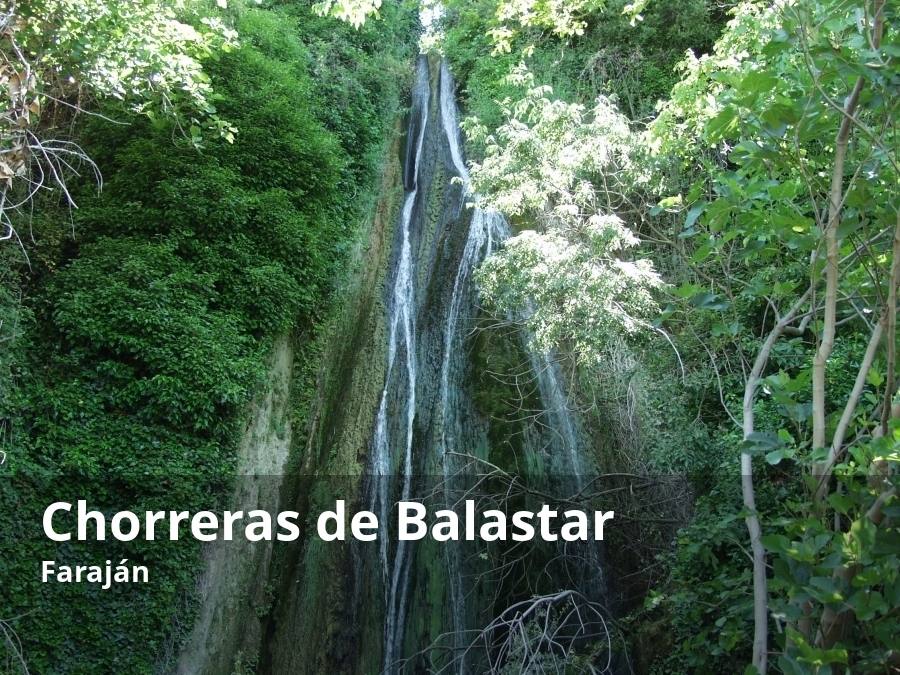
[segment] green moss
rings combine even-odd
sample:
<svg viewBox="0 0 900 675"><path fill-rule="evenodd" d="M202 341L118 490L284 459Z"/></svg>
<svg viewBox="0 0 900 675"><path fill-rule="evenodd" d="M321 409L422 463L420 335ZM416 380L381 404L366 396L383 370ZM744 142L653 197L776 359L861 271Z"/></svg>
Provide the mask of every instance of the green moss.
<svg viewBox="0 0 900 675"><path fill-rule="evenodd" d="M484 318L474 334L471 351L473 360L471 388L473 392L473 401L480 415L492 422L489 428L488 444L491 461L501 467L510 468L526 466L536 469L539 465L530 460L522 424L527 424L528 411L536 412L543 408L536 382L528 373L528 356L523 349L522 334L514 328L494 326L490 319Z"/></svg>
<svg viewBox="0 0 900 675"><path fill-rule="evenodd" d="M303 383L295 382L295 432L291 474L297 478L284 495L285 502L301 513L309 532L315 527L314 515L333 507L335 498L351 499L360 493L359 484L371 435L371 423L385 376L386 331L384 298L392 241L403 194L400 163L399 119L382 156L387 158L380 170L379 198L374 201L353 248L353 257L326 325L315 344L316 357L294 371ZM314 670L331 673L356 659L357 672L377 672L380 668L382 628L379 604L382 593L374 584L367 599L351 598L349 594L352 576L350 547L323 543L311 535L304 546L279 549L274 574L277 602L269 619L265 666L278 672ZM344 608L359 606L357 643L352 653L348 653Z"/></svg>

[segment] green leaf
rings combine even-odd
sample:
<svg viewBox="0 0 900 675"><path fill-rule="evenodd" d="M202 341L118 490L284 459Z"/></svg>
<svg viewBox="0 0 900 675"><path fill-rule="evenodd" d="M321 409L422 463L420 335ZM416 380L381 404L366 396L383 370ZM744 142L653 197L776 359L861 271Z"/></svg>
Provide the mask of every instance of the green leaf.
<svg viewBox="0 0 900 675"><path fill-rule="evenodd" d="M828 500L829 503L837 512L845 515L848 514L855 504L854 500L849 496L842 493L834 492L829 495Z"/></svg>
<svg viewBox="0 0 900 675"><path fill-rule="evenodd" d="M681 204L682 202L682 194L677 194L677 195L666 197L659 201L658 206L662 209L670 209Z"/></svg>
<svg viewBox="0 0 900 675"><path fill-rule="evenodd" d="M694 284L686 283L676 288L672 291L675 296L681 298L688 298L701 293L704 289Z"/></svg>
<svg viewBox="0 0 900 675"><path fill-rule="evenodd" d="M776 433L768 432L753 432L743 442L743 451L749 454L758 454L774 450L782 447L782 442Z"/></svg>
<svg viewBox="0 0 900 675"><path fill-rule="evenodd" d="M764 535L761 540L765 548L771 552L787 555L788 551L793 547L790 541L786 536L779 534L771 534L769 535Z"/></svg>
<svg viewBox="0 0 900 675"><path fill-rule="evenodd" d="M718 141L727 137L737 129L739 122L739 117L736 109L728 105L707 123L705 131L708 138L712 141Z"/></svg>
<svg viewBox="0 0 900 675"><path fill-rule="evenodd" d="M685 230L690 229L695 223L706 207L706 202L700 202L693 206L688 212L683 228Z"/></svg>
<svg viewBox="0 0 900 675"><path fill-rule="evenodd" d="M866 382L872 386L878 388L884 383L885 377L874 363L870 368L866 376Z"/></svg>
<svg viewBox="0 0 900 675"><path fill-rule="evenodd" d="M853 610L858 620L863 621L869 621L889 610L889 608L883 596L877 590L865 589L855 593L849 598L847 602Z"/></svg>
<svg viewBox="0 0 900 675"><path fill-rule="evenodd" d="M780 463L785 456L784 450L774 450L766 453L765 458L766 462L771 465L776 465Z"/></svg>
<svg viewBox="0 0 900 675"><path fill-rule="evenodd" d="M756 70L749 73L742 79L741 84L742 89L752 92L759 93L767 93L776 88L779 82L778 78L772 73L761 70Z"/></svg>
<svg viewBox="0 0 900 675"><path fill-rule="evenodd" d="M833 578L829 577L813 577L806 589L816 600L824 604L838 603L843 601L844 597Z"/></svg>
<svg viewBox="0 0 900 675"><path fill-rule="evenodd" d="M720 311L726 309L730 306L728 302L716 294L709 292L701 292L692 296L689 302L693 306L699 309L703 309L715 311Z"/></svg>

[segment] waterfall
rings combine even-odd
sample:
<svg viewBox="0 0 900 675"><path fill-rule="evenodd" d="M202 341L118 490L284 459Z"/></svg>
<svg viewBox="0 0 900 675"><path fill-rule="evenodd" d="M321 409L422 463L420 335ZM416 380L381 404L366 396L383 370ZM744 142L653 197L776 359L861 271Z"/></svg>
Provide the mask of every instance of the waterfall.
<svg viewBox="0 0 900 675"><path fill-rule="evenodd" d="M476 206L463 154L453 79L445 60L440 65L436 106L439 120L430 121L431 97L428 62L421 56L417 66L403 171L404 195L397 225L395 261L389 279L387 300L387 368L374 425L367 497L370 509L377 513L381 522L389 522L394 501L411 499L415 473L428 463L439 468L438 482L443 478L444 508L451 508L451 486L460 468L452 453L472 452L473 435L463 411L471 409L465 404L464 377L469 364L464 348L477 302L472 276L477 265L509 236L509 227L500 213ZM384 589L382 672L397 673L406 635L412 579L416 573L412 544L384 536L378 543L378 564ZM544 411L552 429L550 464L561 459L567 462L562 472L576 477L579 489L585 469L576 424L570 412L562 376L552 359L529 348L526 340L525 347ZM465 650L468 631L472 629L461 551L457 546L445 546L441 553L447 581L447 612L455 650ZM432 187L430 170L442 157L452 178L439 186L441 191L456 183L451 197L446 196L442 224L448 227L434 245L450 253L448 267L437 269L428 247L420 244ZM416 284L434 282L434 274L442 274L436 287L450 290L435 306L440 309L423 320L419 315L428 291ZM465 238L455 245L454 228L465 223ZM421 434L433 440L413 448L413 439ZM453 668L458 674L468 671L464 657ZM421 418L431 421L429 430L417 426ZM430 355L438 349L441 355L435 364Z"/></svg>
<svg viewBox="0 0 900 675"><path fill-rule="evenodd" d="M398 444L403 448L401 500L409 499L414 468L412 442L416 408L416 332L415 262L412 252L413 213L419 193L419 176L430 98L427 62L421 57L418 63L404 173L405 196L399 222L401 241L389 306L387 374L376 418L372 447L372 474L377 477L371 490L370 504L383 522L388 522L392 502L390 476L394 471L389 404L392 394L405 377L405 426ZM459 328L461 312L471 294L471 273L500 237L506 226L500 214L475 207L470 219L467 237L455 274L443 332L444 336L438 392L441 430L438 450L444 478L450 479L450 462L444 461L447 450L453 449L454 431L459 422L454 417L451 389L458 384L450 379L455 355L463 336ZM380 546L382 578L386 588L383 669L391 672L398 657L404 634L410 571L408 544L399 540L392 558L387 537L383 537ZM441 121L453 168L462 184L461 213L469 196L469 175L463 160L453 81L446 63L442 61L439 76L439 104ZM454 632L460 635L465 628L465 603L457 551L447 546L447 571L450 584L450 601ZM404 355L401 377L396 374L398 352Z"/></svg>
<svg viewBox="0 0 900 675"><path fill-rule="evenodd" d="M567 395L564 389L558 364L553 360L553 355L539 353L526 344L531 367L537 381L543 409L550 421L549 425L554 436L551 446L564 454L567 461L567 470L572 474L574 488L579 491L583 489L586 471L579 443L577 429L570 409Z"/></svg>
<svg viewBox="0 0 900 675"><path fill-rule="evenodd" d="M466 335L459 329L460 311L472 291L470 281L474 268L499 244L509 236L509 226L500 212L473 206L466 242L456 273L446 321L441 369L440 394L441 426L439 450L445 482L450 478L452 463L445 454L453 449L453 432L459 421L455 419L451 392L450 371ZM543 410L549 419L553 437L551 447L566 459L565 471L572 477L569 485L580 491L584 489L587 472L579 441L578 430L570 409L561 373L551 354L541 353L532 348L530 341L526 340L524 345L538 388ZM442 59L440 71L440 102L441 120L448 144L452 163L463 188L462 209L467 200L477 201L477 196L471 192L470 176L464 162L459 135L458 113L453 80L446 61ZM465 649L466 605L459 560L459 550L455 547L446 547L446 554L455 645L457 649ZM589 567L599 569L599 558L596 547L589 545L586 550ZM465 659L459 659L456 672L465 673Z"/></svg>
<svg viewBox="0 0 900 675"><path fill-rule="evenodd" d="M470 340L480 310L473 277L478 265L511 235L502 214L478 207L466 167L453 79L446 64L418 58L405 137L393 140L384 164L383 185L361 261L360 282L349 295L327 357L307 453L316 476L299 476L289 498L298 500L298 511L319 512L336 497L357 496L360 506L375 513L382 527L376 541L322 546L311 536L280 563L275 605L267 626L266 650L258 672L267 675L301 672L407 673L435 669L448 673L480 672L490 659L488 645L471 646L474 633L524 593L557 591L557 582L595 598L588 582L600 571L590 550L537 543L516 562L516 576L491 579L492 563L508 553L500 548L489 549L481 542L400 541L395 532L396 502L421 499L438 508L455 507L461 488L482 490L475 496L488 502L496 497L479 483L477 463L482 458L514 473L526 468L517 478L545 494L562 493L556 477L590 475L590 463L575 413L569 407L565 378L551 357L532 349L523 330L489 327ZM497 373L483 373L480 363L497 359ZM535 387L518 387L523 369ZM342 475L356 493L337 488ZM540 414L521 416L525 404Z"/></svg>
<svg viewBox="0 0 900 675"><path fill-rule="evenodd" d="M389 522L391 501L389 491L393 466L388 420L388 400L393 386L400 386L401 382L395 371L397 353L402 350L404 358L401 367L406 378L405 395L405 432L400 446L404 448L401 500L409 499L413 469L412 446L416 403L416 316L414 279L415 273L411 239L411 221L418 194L419 168L428 117L430 92L427 62L423 56L418 61L416 82L414 86L410 130L418 127L417 134L411 134L408 142L406 175L404 180L406 192L400 218L401 246L394 277L389 313L388 362L386 379L377 414L372 449L372 472L376 477L370 500L372 510L377 512L382 523ZM390 556L387 536L381 538L380 555L384 586L386 590L384 660L386 671L395 658L398 640L402 640L408 578L407 544L398 540L394 558Z"/></svg>
<svg viewBox="0 0 900 675"><path fill-rule="evenodd" d="M459 329L460 312L470 292L470 278L475 265L491 252L495 236L506 227L500 213L487 211L474 206L464 248L456 273L445 326L439 391L440 409L440 436L438 448L445 486L451 483L453 462L447 456L448 451L456 450L452 441L459 421L452 415L455 411L451 405L450 372L457 349L461 347L464 336ZM440 72L440 102L441 120L450 151L451 161L462 184L461 210L467 206L466 202L470 196L470 177L462 156L454 83L446 62L442 60ZM451 614L455 649L464 650L463 640L466 628L465 596L458 548L446 547L445 554L450 593ZM456 672L465 672L465 658L460 658ZM447 499L445 509L452 506Z"/></svg>

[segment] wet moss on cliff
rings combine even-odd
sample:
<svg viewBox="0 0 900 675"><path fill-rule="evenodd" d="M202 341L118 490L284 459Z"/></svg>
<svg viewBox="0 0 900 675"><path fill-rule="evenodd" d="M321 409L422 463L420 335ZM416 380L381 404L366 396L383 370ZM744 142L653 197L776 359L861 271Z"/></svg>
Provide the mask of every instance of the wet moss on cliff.
<svg viewBox="0 0 900 675"><path fill-rule="evenodd" d="M378 196L355 245L351 273L347 275L335 303L311 395L297 408L306 423L298 427L293 453L296 471L283 496L283 507L305 514L306 530L303 543L281 552L272 576L276 599L268 620L267 637L260 668L262 672L346 672L359 668L368 673L380 657L381 619L377 613L366 614L365 607L377 608L380 599L377 586L371 588L372 598L351 598L353 574L351 546L319 541L314 535L315 515L334 505L335 499L350 499L350 508L356 507L379 395L384 382L386 361L385 290L394 231L403 190L400 160L400 119L391 134L382 170ZM357 650L347 651L352 644L360 645L359 653L376 655L369 665L356 663ZM354 624L350 612L355 605L361 607L351 639L345 634Z"/></svg>

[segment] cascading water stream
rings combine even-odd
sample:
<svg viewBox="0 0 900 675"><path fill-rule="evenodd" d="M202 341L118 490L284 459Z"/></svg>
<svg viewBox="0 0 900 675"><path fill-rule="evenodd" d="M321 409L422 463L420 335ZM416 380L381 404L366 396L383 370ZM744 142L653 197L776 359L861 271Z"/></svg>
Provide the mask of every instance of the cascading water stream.
<svg viewBox="0 0 900 675"><path fill-rule="evenodd" d="M553 445L564 452L573 481L573 485L577 491L583 490L585 485L584 480L586 475L583 457L579 446L577 429L570 408L568 398L562 383L562 377L558 365L554 362L551 354L541 354L526 345L532 370L538 383L538 388L544 411L547 415L556 441Z"/></svg>
<svg viewBox="0 0 900 675"><path fill-rule="evenodd" d="M543 411L547 417L552 436L549 444L552 451L564 457L566 464L564 471L568 478L560 487L568 493L583 499L593 471L587 464L579 440L580 436L576 422L571 410L562 374L551 353L537 351L530 345L530 341L526 336L525 347L528 354L531 369L536 379ZM594 542L587 542L582 550L584 564L581 570L581 584L590 596L596 597L602 595L604 586L600 550Z"/></svg>
<svg viewBox="0 0 900 675"><path fill-rule="evenodd" d="M439 393L440 405L440 438L438 448L445 486L451 482L451 462L447 455L448 450L452 450L451 436L456 430L457 420L451 419L450 400L450 370L453 363L454 345L461 336L458 329L460 312L467 294L472 268L489 252L492 245L492 231L503 218L498 214L486 212L478 207L474 207L465 244L456 274L445 326ZM449 147L452 163L462 183L462 197L460 201L460 209L466 208L466 203L470 195L470 177L462 157L457 108L453 83L446 61L442 61L440 72L440 106L442 123ZM451 614L454 634L454 646L458 649L463 648L462 639L465 628L465 595L460 567L459 552L455 547L446 547L445 554L450 591ZM457 669L461 674L465 668L465 658L460 658ZM451 507L449 500L445 507Z"/></svg>
<svg viewBox="0 0 900 675"><path fill-rule="evenodd" d="M390 402L393 388L398 386L397 355L402 351L406 357L401 365L406 382L405 399L405 432L403 438L403 480L400 499L409 499L413 471L412 442L416 408L416 333L415 262L412 254L411 231L413 212L419 193L419 173L430 99L427 62L420 58L414 93L410 132L419 127L414 143L408 142L404 201L400 217L401 244L390 301L387 375L376 418L373 442L372 473L377 478L369 500L373 510L377 509L381 522L387 522L392 501L390 476L394 470L391 448ZM439 390L441 431L438 452L441 460L453 445L452 432L456 427L451 401L451 388L458 385L450 379L454 350L460 337L459 321L466 299L470 297L470 277L474 268L490 251L506 229L501 214L474 207L465 244L457 267L445 323ZM383 580L386 588L383 667L386 672L393 670L404 635L410 570L410 562L407 544L399 540L392 560L386 536L380 543L380 557ZM469 175L462 157L457 110L453 81L446 63L442 62L440 72L439 104L442 127L449 147L451 163L462 183L461 213L469 196ZM460 633L465 629L464 596L455 548L448 547L447 571L450 579L451 611L455 632ZM449 479L449 462L442 462L444 477Z"/></svg>
<svg viewBox="0 0 900 675"><path fill-rule="evenodd" d="M457 352L455 346L465 338L459 329L460 310L471 291L469 281L474 267L493 251L495 244L503 242L510 234L505 218L498 212L474 206L466 242L456 275L445 328L440 388L441 428L439 449L445 481L449 481L452 463L445 454L451 450L455 420L450 405L450 370ZM553 447L565 456L575 489L579 492L584 489L586 472L576 425L572 415L557 364L553 362L551 355L539 353L526 341L525 348L537 383L543 409L549 418L555 440ZM452 76L446 62L442 60L440 75L440 102L442 123L449 146L451 159L463 187L462 209L468 199L477 200L477 196L471 193L470 176L464 162L460 143L458 115ZM452 547L447 548L447 564L450 581L452 613L457 648L464 648L463 639L465 632L465 595L461 576L458 551ZM594 547L589 547L588 556L592 567L599 562ZM465 660L458 661L458 672L465 672Z"/></svg>
<svg viewBox="0 0 900 675"><path fill-rule="evenodd" d="M411 131L418 123L418 131L412 151L412 167L407 166L406 192L400 218L401 248L397 263L389 310L388 364L386 379L377 414L373 442L372 472L376 478L370 501L373 511L377 510L381 522L389 522L391 476L393 469L388 424L388 403L392 385L400 381L395 374L396 357L399 350L403 349L406 381L405 402L405 427L403 467L402 501L409 498L413 468L412 457L412 442L416 405L416 320L414 273L410 226L418 192L419 167L427 123L430 94L427 61L419 58L414 92ZM398 541L393 561L390 557L387 537L381 537L380 558L386 592L385 611L384 666L387 671L395 659L398 640L402 640L408 562L406 542Z"/></svg>
<svg viewBox="0 0 900 675"><path fill-rule="evenodd" d="M439 450L443 461L448 449L447 422L450 412L448 408L450 388L450 371L454 344L460 337L458 327L461 309L469 291L469 281L475 265L492 252L495 240L504 238L507 230L505 222L501 214L474 206L464 250L456 273L444 333L444 345L441 370L440 395L442 428ZM470 191L470 176L463 160L459 136L459 127L453 80L446 62L442 60L440 75L440 97L441 119L450 150L452 163L462 183L461 209L467 207L466 200L472 195ZM449 463L444 460L443 465L446 479Z"/></svg>

